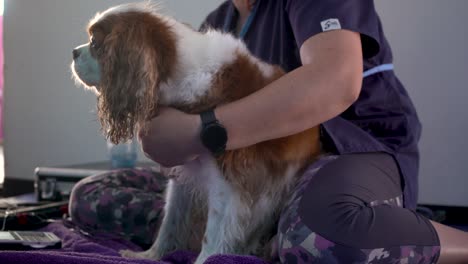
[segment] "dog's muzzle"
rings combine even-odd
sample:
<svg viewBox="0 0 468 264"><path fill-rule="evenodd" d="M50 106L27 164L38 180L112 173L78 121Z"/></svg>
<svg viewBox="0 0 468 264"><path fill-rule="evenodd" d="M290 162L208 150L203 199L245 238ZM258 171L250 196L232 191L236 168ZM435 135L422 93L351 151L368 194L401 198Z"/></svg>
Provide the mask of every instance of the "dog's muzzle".
<svg viewBox="0 0 468 264"><path fill-rule="evenodd" d="M101 72L99 64L97 60L91 55L90 50L89 43L80 46L74 49L72 53L73 55L73 59L72 68L75 76L81 81L88 86L96 86L99 84L101 77Z"/></svg>

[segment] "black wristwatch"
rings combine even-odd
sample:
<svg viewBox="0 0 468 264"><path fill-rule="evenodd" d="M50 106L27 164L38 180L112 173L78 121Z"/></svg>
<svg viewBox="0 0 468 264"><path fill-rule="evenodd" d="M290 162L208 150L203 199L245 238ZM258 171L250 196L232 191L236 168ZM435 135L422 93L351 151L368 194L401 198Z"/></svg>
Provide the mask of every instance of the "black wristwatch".
<svg viewBox="0 0 468 264"><path fill-rule="evenodd" d="M205 147L216 157L220 156L225 152L227 140L228 139L227 135L227 131L223 125L217 120L215 115L214 110L208 110L200 114L202 125L200 136L202 142Z"/></svg>

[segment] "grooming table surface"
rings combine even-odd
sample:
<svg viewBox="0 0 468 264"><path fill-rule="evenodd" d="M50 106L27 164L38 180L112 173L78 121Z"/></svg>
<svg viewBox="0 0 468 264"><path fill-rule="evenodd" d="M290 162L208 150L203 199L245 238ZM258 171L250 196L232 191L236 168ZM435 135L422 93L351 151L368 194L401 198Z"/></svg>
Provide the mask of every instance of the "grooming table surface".
<svg viewBox="0 0 468 264"><path fill-rule="evenodd" d="M51 250L11 251L0 251L0 263L5 264L29 263L42 264L61 264L65 263L70 264L136 264L186 264L191 263L196 259L196 254L182 251L173 253L163 258L162 261L155 261L139 259L132 259L124 258L119 255L118 250L125 249L139 250L139 247L131 243L121 240L90 238L64 226L61 221L49 225L41 230L53 232L63 240L63 244L62 249L56 250ZM205 263L214 264L228 263L255 264L265 264L267 263L255 257L246 256L218 255L208 259Z"/></svg>

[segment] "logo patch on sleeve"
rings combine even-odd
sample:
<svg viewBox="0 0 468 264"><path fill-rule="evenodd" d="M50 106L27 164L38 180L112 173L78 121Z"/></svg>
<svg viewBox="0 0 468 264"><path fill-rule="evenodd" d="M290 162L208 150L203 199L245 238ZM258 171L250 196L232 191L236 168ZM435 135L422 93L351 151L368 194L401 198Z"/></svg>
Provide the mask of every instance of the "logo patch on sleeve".
<svg viewBox="0 0 468 264"><path fill-rule="evenodd" d="M324 32L332 30L336 30L341 29L341 25L338 19L334 18L330 18L330 19L325 20L321 22L321 25L322 29Z"/></svg>

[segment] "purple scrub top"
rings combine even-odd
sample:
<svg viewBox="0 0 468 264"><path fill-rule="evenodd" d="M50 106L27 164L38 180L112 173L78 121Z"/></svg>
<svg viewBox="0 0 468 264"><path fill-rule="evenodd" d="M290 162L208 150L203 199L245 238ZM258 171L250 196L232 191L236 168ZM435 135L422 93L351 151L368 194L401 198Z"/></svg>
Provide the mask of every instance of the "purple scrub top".
<svg viewBox="0 0 468 264"><path fill-rule="evenodd" d="M381 23L372 0L258 0L245 26L240 34L249 49L253 54L267 62L279 65L288 72L301 66L299 48L309 38L326 31L342 29L358 32L361 36L364 66L362 90L357 101L342 114L322 124L321 128L326 147L340 154L371 152L385 152L393 155L399 166L402 175L405 207L415 208L417 204L419 155L417 144L421 134L421 125L414 107L405 89L396 76L393 69L391 49L384 34ZM238 14L231 1L226 1L210 13L200 29L213 28L235 33Z"/></svg>

